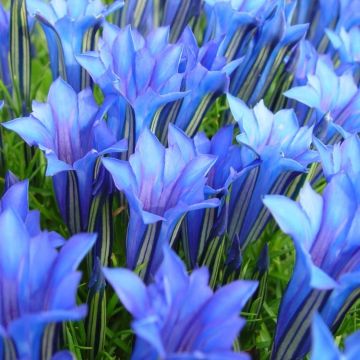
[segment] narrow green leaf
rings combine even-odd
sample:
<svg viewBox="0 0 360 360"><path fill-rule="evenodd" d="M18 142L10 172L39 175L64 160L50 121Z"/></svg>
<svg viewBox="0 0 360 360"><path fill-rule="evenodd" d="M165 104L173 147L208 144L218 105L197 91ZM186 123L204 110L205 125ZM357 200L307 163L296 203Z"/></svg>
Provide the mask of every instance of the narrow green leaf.
<svg viewBox="0 0 360 360"><path fill-rule="evenodd" d="M30 37L27 18L26 1L24 0L11 0L10 41L10 61L13 84L15 93L22 108L22 111L25 115L28 111L30 104L31 69L30 46Z"/></svg>

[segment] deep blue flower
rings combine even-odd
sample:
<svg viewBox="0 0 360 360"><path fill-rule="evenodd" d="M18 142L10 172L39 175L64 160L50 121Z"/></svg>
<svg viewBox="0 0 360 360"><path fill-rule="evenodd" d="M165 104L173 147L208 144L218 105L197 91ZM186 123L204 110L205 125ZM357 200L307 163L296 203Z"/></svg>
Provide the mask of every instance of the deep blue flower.
<svg viewBox="0 0 360 360"><path fill-rule="evenodd" d="M219 50L221 55L226 55L230 60L240 56L242 51L254 34L254 30L262 25L265 19L275 7L276 0L267 1L265 0L254 1L244 0L237 1L231 0L215 1L217 0L204 0L204 9L208 21L205 33L205 41L222 39L222 44Z"/></svg>
<svg viewBox="0 0 360 360"><path fill-rule="evenodd" d="M345 348L343 352L340 351L335 343L332 335L330 331L322 319L320 315L315 314L312 324L312 340L313 344L311 354L311 360L325 359L338 360L357 360L360 355L360 331L358 331L349 336L345 340Z"/></svg>
<svg viewBox="0 0 360 360"><path fill-rule="evenodd" d="M274 114L266 108L263 102L258 103L253 109L249 108L240 100L228 94L228 99L231 111L240 128L240 133L237 137L238 142L253 150L252 152L243 152L243 156L247 155L249 163L255 153L261 162L260 166L253 169L248 173L235 181L232 186L229 208L229 235L232 240L238 233L241 246L245 247L248 243L257 239L269 219L269 215L262 203L262 197L266 194L284 192L293 178L300 173L306 172L307 165L317 160L317 153L309 148L312 141L312 127L299 127L295 113L291 110L282 110Z"/></svg>
<svg viewBox="0 0 360 360"><path fill-rule="evenodd" d="M168 148L164 147L155 136L147 128L142 132L136 145L134 154L130 156L129 162L113 159L103 159L103 164L111 174L117 188L125 193L130 209L130 216L127 234L127 259L127 265L131 270L142 263L148 268L145 277L159 266L161 259L161 250L164 244L174 240L178 223L188 211L209 207L215 207L219 205L218 199L204 199L204 191L207 174L215 162L216 157L209 155L197 155L193 142L182 131L171 125L169 129Z"/></svg>
<svg viewBox="0 0 360 360"><path fill-rule="evenodd" d="M310 28L307 34L307 38L319 52L324 52L329 49L327 48L328 42L325 33L329 29L339 33L340 29L343 28L347 30L356 25L360 24L359 8L360 4L359 0L331 0L325 1L309 0L297 1L291 0L295 5L295 10L292 17L292 22L299 24L310 23Z"/></svg>
<svg viewBox="0 0 360 360"><path fill-rule="evenodd" d="M209 275L206 268L195 269L189 277L186 271L185 266L175 253L166 246L164 250L163 262L154 277L154 282L147 286L132 271L125 269L114 269L104 268L103 273L112 286L123 304L133 317L132 327L137 337L134 351L132 355L132 360L179 359L244 360L250 358L245 354L231 351L233 342L239 332L244 325L245 321L239 317L239 313L255 290L257 286L257 282L247 281L236 281L221 288L214 293L208 285Z"/></svg>
<svg viewBox="0 0 360 360"><path fill-rule="evenodd" d="M183 98L165 106L153 123L152 127L162 143L166 144L168 123L173 123L192 137L196 132L210 107L212 106L217 98L228 91L231 73L240 65L241 59L228 62L226 58L218 54L220 41L211 40L199 48L195 36L190 27L187 26L177 44L183 47L183 51L179 67L179 71L183 74L182 89L188 94Z"/></svg>
<svg viewBox="0 0 360 360"><path fill-rule="evenodd" d="M351 133L357 133L360 129L359 112L360 114L360 92L350 71L346 72L340 76L336 74L331 59L327 56L323 55L318 57L314 71L310 71L307 75L307 84L302 86L297 86L292 88L283 94L289 98L294 99L316 110L309 120L311 124L316 125L316 134L323 140L327 142L331 139L335 132L333 124L343 127L347 131Z"/></svg>
<svg viewBox="0 0 360 360"><path fill-rule="evenodd" d="M133 137L137 138L145 127L150 127L152 121L157 110L167 103L171 102L183 97L185 93L181 91L181 86L183 75L178 72L182 53L182 46L168 43L169 28L159 28L154 30L145 38L129 26L121 29L109 24L105 24L102 38L99 42L99 50L81 55L77 57L80 64L89 72L93 79L105 93L113 93L120 94L132 108L135 118L135 125L130 117L125 117L126 121L117 117L114 120L116 124L112 125L116 130L119 136L123 136L125 123L129 127L134 127L135 134L129 134L129 150L132 150L130 144Z"/></svg>
<svg viewBox="0 0 360 360"><path fill-rule="evenodd" d="M222 128L209 140L204 133L200 132L194 138L194 142L197 153L213 155L218 158L208 174L207 181L207 195L217 197L221 202L221 206L217 209L201 209L190 212L185 219L184 225L186 230L183 235L183 240L186 244L185 249L188 253L189 262L193 268L196 265L199 258L203 255L204 248L213 237L221 235L227 231L227 198L230 186L237 179L245 174L249 170L258 165L258 162L252 161L243 153L249 150L237 144L233 145L234 129L232 124Z"/></svg>
<svg viewBox="0 0 360 360"><path fill-rule="evenodd" d="M241 59L228 62L226 58L218 53L221 41L212 40L199 47L194 34L188 26L177 43L183 47L183 51L179 69L184 76L182 84L182 89L188 93L184 98L173 104L168 105L158 117L154 126L157 134L165 144L167 124L171 122L191 136L195 134L207 112L216 99L229 90L230 76L239 65L241 63Z"/></svg>
<svg viewBox="0 0 360 360"><path fill-rule="evenodd" d="M305 36L308 26L307 24L291 25L291 19L288 14L287 7L283 1L244 1L242 2L234 1L234 4L242 3L248 5L243 8L247 9L250 8L250 12L239 12L240 19L250 19L250 28L234 24L235 35L226 34L224 39L220 47L220 51L225 45L226 52L219 52L226 55L230 59L243 57L242 63L231 76L230 93L239 97L249 105L253 106L264 97L266 93L270 88L275 78L287 76L284 65L290 60L291 56L299 41ZM227 24L231 24L229 15L219 16L226 29ZM280 95L281 87L276 92L273 88L271 94L272 98L276 98ZM218 6L222 6L223 2L214 2ZM250 14L253 9L256 16ZM231 41L229 45L226 44L226 40ZM255 19L256 27L252 24ZM255 13L259 10L259 14Z"/></svg>
<svg viewBox="0 0 360 360"><path fill-rule="evenodd" d="M9 62L10 40L10 25L9 12L5 10L2 4L0 4L0 80L8 87L11 83L11 76L9 66Z"/></svg>
<svg viewBox="0 0 360 360"><path fill-rule="evenodd" d="M117 142L102 118L107 108L107 103L100 109L96 103L90 89L86 89L77 94L69 85L59 78L50 87L48 98L46 103L33 102L33 111L30 116L13 120L4 124L6 128L16 132L30 145L34 145L43 150L47 159L47 166L46 175L53 176L55 191L59 208L64 219L70 227L71 232L79 231L87 227L89 209L91 200L95 164L98 157L108 153L122 152L126 150L126 141L122 140ZM78 192L78 199L72 201L78 201L79 213L74 214L70 211L68 195L71 187L75 187L74 192ZM79 228L74 222L82 224ZM66 175L71 174L71 178Z"/></svg>
<svg viewBox="0 0 360 360"><path fill-rule="evenodd" d="M47 39L52 72L54 80L60 75L66 75L66 79L77 92L81 87L81 68L74 57L81 53L85 34L89 29L100 25L106 16L124 5L122 0L117 0L107 7L102 4L101 0L58 0L54 1L40 0L27 0L27 8L29 13L37 18L41 23ZM60 64L63 58L65 67L65 74L60 73Z"/></svg>
<svg viewBox="0 0 360 360"><path fill-rule="evenodd" d="M281 229L292 237L296 251L296 263L291 279L281 301L272 356L273 359L292 358L302 358L310 349L310 341L309 332L312 315L318 311L326 324L334 331L338 328L347 310L358 297L358 289L360 285L360 253L359 249L360 237L360 209L359 172L355 178L342 171L332 177L325 189L322 196L318 195L307 182L300 193L299 202L295 202L284 196L276 195L265 197L264 203L270 210Z"/></svg>
<svg viewBox="0 0 360 360"><path fill-rule="evenodd" d="M63 321L83 319L86 314L86 306L76 304L76 294L81 276L76 270L79 264L94 243L96 236L91 234L78 234L65 242L57 233L42 232L39 226L40 222L39 213L28 209L28 181L16 183L8 188L1 200L0 221L1 232L0 243L0 357L7 359L39 359L42 351L46 351L47 357L51 357L56 341L56 330L52 336L50 328ZM66 242L59 251L54 248ZM61 352L57 358L67 355Z"/></svg>

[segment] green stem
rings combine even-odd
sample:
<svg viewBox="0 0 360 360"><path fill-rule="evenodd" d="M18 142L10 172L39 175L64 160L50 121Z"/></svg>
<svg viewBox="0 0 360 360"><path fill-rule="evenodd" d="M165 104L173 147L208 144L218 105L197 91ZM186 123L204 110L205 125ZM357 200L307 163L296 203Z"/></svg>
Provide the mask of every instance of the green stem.
<svg viewBox="0 0 360 360"><path fill-rule="evenodd" d="M98 239L92 251L87 258L87 267L90 280L88 297L87 301L89 312L86 324L87 334L87 343L90 348L88 357L90 360L94 359L103 352L105 340L106 322L107 313L106 312L106 297L105 280L100 269L104 266L108 266L111 253L112 243L111 244L112 234L112 197L107 195L99 194L93 198L89 219L88 232L92 232L96 231L98 234Z"/></svg>

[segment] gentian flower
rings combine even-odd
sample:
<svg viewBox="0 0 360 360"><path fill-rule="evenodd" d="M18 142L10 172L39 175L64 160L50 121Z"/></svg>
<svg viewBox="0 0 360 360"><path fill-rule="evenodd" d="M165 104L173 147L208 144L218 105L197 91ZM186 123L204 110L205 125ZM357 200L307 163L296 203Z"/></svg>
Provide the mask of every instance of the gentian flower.
<svg viewBox="0 0 360 360"><path fill-rule="evenodd" d="M51 67L54 80L60 75L64 76L76 91L81 90L81 68L74 56L81 53L85 34L89 29L98 27L102 22L106 16L123 6L123 0L115 0L109 7L104 6L100 0L62 0L58 1L38 0L27 0L27 6L28 12L39 20L42 26L46 36L48 44ZM65 72L61 72L61 66L65 66Z"/></svg>
<svg viewBox="0 0 360 360"><path fill-rule="evenodd" d="M126 141L122 140L117 142L102 118L108 104L99 109L90 90L86 89L77 94L69 85L59 78L51 85L46 103L33 102L33 112L29 117L19 118L3 124L6 128L16 132L30 145L34 145L43 150L48 162L46 172L46 176L52 176L58 205L64 220L73 234L87 228L89 209L92 196L93 177L95 164L98 157L108 153L122 152L126 150Z"/></svg>
<svg viewBox="0 0 360 360"><path fill-rule="evenodd" d="M195 267L199 259L204 255L204 251L209 242L213 237L220 236L227 231L228 209L227 198L230 186L234 181L259 164L257 161L249 162L249 160L243 153L249 150L238 145L233 145L234 127L232 124L222 128L209 140L204 133L200 132L193 138L197 153L213 155L217 157L216 162L209 172L207 179L207 192L208 196L216 196L221 202L221 206L217 209L201 209L193 211L187 214L183 226L184 230L183 235L184 247L188 260L192 267Z"/></svg>
<svg viewBox="0 0 360 360"><path fill-rule="evenodd" d="M57 338L56 324L63 321L80 320L86 316L86 306L76 304L76 292L81 275L76 269L81 261L92 246L96 237L91 234L80 234L68 239L59 251L54 247L65 241L57 233L42 232L39 227L39 219L38 212L28 210L28 181L17 182L9 188L1 199L0 222L1 232L0 243L0 357L6 359L39 359L43 353L48 359L52 356ZM60 352L56 358L65 358L66 353Z"/></svg>
<svg viewBox="0 0 360 360"><path fill-rule="evenodd" d="M313 344L311 354L311 360L323 359L342 360L355 360L359 358L360 354L360 331L358 331L349 336L345 340L345 348L344 353L340 351L335 343L330 331L320 316L317 313L314 317L312 324L312 342Z"/></svg>
<svg viewBox="0 0 360 360"><path fill-rule="evenodd" d="M271 12L269 8L270 13L264 20L258 30L256 35L247 48L243 53L243 58L242 63L231 76L230 93L239 97L249 105L253 106L264 97L274 80L281 75L287 77L286 69L285 65L290 61L291 57L299 42L305 35L308 28L308 24L291 25L287 13L285 5L281 2L277 2L276 8ZM270 93L272 98L276 98L281 94L274 90ZM223 22L227 22L227 18L224 18ZM266 4L273 3L267 1Z"/></svg>
<svg viewBox="0 0 360 360"><path fill-rule="evenodd" d="M282 110L274 114L261 102L252 109L248 108L241 100L228 94L228 99L231 111L240 128L240 133L237 137L237 141L254 151L243 154L249 158L249 162L254 159L255 153L261 162L260 166L253 169L248 173L235 181L232 186L229 207L229 235L232 240L238 233L241 246L245 248L248 243L257 239L271 216L262 205L262 198L265 194L274 193L283 193L297 174L306 172L307 166L318 158L316 152L309 149L312 141L312 127L299 127L295 113L291 110Z"/></svg>
<svg viewBox="0 0 360 360"><path fill-rule="evenodd" d="M336 25L336 21L339 14L341 0L331 0L327 2L312 0L306 0L300 2L294 1L296 7L293 16L293 22L297 24L303 24L307 23L311 25L308 33L307 38L316 48L320 48L324 46L322 42L325 36L325 28L332 28Z"/></svg>
<svg viewBox="0 0 360 360"><path fill-rule="evenodd" d="M136 140L144 128L150 126L157 110L165 104L183 97L185 93L180 91L183 75L179 73L179 66L183 47L168 43L169 28L159 28L150 33L145 39L136 30L132 30L130 25L123 29L107 24L104 28L103 36L97 52L91 52L77 57L80 64L89 72L95 83L97 83L106 94L113 93L121 95L131 107L134 114L135 119L127 116L124 122L119 124L119 118L115 119L116 125L109 125L117 128L118 135L123 136L125 123L132 130L126 136L129 140L129 150L132 151L132 138Z"/></svg>
<svg viewBox="0 0 360 360"><path fill-rule="evenodd" d="M219 50L220 55L225 55L229 59L233 59L239 57L246 47L249 40L251 40L257 27L261 27L265 19L275 7L275 1L271 1L261 0L256 2L247 0L233 1L235 0L224 0L220 1L212 0L204 0L204 10L208 21L205 32L204 41L206 42L212 39L217 40L222 39L222 44Z"/></svg>
<svg viewBox="0 0 360 360"><path fill-rule="evenodd" d="M341 28L348 30L352 27L360 23L359 8L360 4L359 0L331 0L327 1L305 0L300 2L294 1L296 7L292 17L292 22L299 24L310 23L310 28L307 35L307 38L320 53L328 51L328 42L325 35L327 30L331 30L337 32L338 34Z"/></svg>
<svg viewBox="0 0 360 360"><path fill-rule="evenodd" d="M179 70L184 74L182 89L188 93L185 97L177 101L166 106L160 113L152 127L160 139L162 143L166 143L168 122L171 122L184 131L187 135L192 137L198 129L206 113L218 97L228 91L231 73L240 65L241 59L235 60L230 62L223 56L218 55L218 51L220 42L212 40L206 43L199 48L194 34L188 26L184 31L180 39L177 43L183 47L183 52Z"/></svg>
<svg viewBox="0 0 360 360"><path fill-rule="evenodd" d="M208 285L209 274L206 268L195 269L190 276L186 272L185 266L172 250L165 246L162 264L154 276L154 282L146 287L139 277L129 270L120 268L116 269L103 268L103 273L112 286L123 304L133 317L132 327L137 337L134 351L132 355L132 360L173 359L240 359L250 359L246 354L232 352L231 348L235 338L246 322L237 316L257 287L257 283L250 281L235 281L219 289L214 293Z"/></svg>
<svg viewBox="0 0 360 360"><path fill-rule="evenodd" d="M341 28L339 33L329 30L326 31L326 33L333 46L339 54L340 59L342 63L349 64L358 64L360 61L360 31L359 27L354 27L347 31L343 28Z"/></svg>
<svg viewBox="0 0 360 360"><path fill-rule="evenodd" d="M9 12L5 10L2 4L0 4L0 80L8 87L11 83L11 76L9 66L9 62L10 40L10 25Z"/></svg>
<svg viewBox="0 0 360 360"><path fill-rule="evenodd" d="M357 134L348 137L345 140L334 145L325 145L315 138L314 143L318 151L321 162L323 174L326 180L330 181L333 176L343 171L355 180L360 172L360 140Z"/></svg>
<svg viewBox="0 0 360 360"><path fill-rule="evenodd" d="M312 315L317 311L327 325L335 332L346 312L358 296L360 267L359 236L360 195L358 186L359 174L354 178L343 171L333 176L325 188L322 196L318 195L307 182L300 192L299 202L292 201L284 196L275 195L271 196L265 196L264 202L271 212L281 229L293 239L296 251L296 263L291 279L281 301L272 355L272 359L295 358L302 358L310 349L310 338L309 334Z"/></svg>
<svg viewBox="0 0 360 360"><path fill-rule="evenodd" d="M129 162L113 159L103 159L104 166L111 174L117 188L125 193L130 209L130 216L126 239L127 267L132 269L141 264L145 264L145 278L154 272L161 262L161 250L164 244L174 240L182 217L189 211L209 207L215 207L219 205L218 199L204 199L204 190L207 174L215 162L216 157L209 155L197 155L192 141L182 131L171 125L169 128L168 145L166 149L148 129L144 129L137 142L134 154L130 156Z"/></svg>
<svg viewBox="0 0 360 360"><path fill-rule="evenodd" d="M307 84L303 86L297 86L292 88L283 94L289 98L296 100L317 111L310 119L310 124L317 125L316 132L317 136L327 143L331 140L335 133L335 128L333 124L343 127L348 133L357 133L360 129L359 115L360 109L360 92L350 72L346 72L339 76L335 72L332 62L328 56L323 55L318 57L316 65L315 72L307 74Z"/></svg>

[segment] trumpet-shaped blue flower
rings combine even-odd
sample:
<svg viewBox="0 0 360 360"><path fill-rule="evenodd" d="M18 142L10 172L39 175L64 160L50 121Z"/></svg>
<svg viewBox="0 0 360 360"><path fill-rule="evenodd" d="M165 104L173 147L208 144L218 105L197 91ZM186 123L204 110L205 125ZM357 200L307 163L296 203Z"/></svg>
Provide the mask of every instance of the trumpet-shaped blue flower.
<svg viewBox="0 0 360 360"><path fill-rule="evenodd" d="M243 62L245 65L239 68L232 77L230 90L232 94L235 94L252 106L265 96L276 76L286 76L285 66L290 60L298 44L304 37L308 28L307 24L294 25L290 25L286 13L286 9L279 5L277 9L273 15L265 21L261 29L260 35L257 37L253 47L247 52ZM280 96L281 88L278 92L273 90L271 94L273 99ZM281 69L281 64L285 67Z"/></svg>
<svg viewBox="0 0 360 360"><path fill-rule="evenodd" d="M185 92L189 92L184 98L168 106L164 110L158 117L156 125L156 133L160 138L162 143L166 143L167 127L167 123L172 122L192 137L195 134L208 110L218 97L228 91L231 73L239 66L242 60L235 60L228 63L227 59L223 56L218 55L218 51L220 42L212 40L206 43L199 48L194 34L188 26L184 31L178 43L183 47L183 53L180 65L180 69L184 76L182 85Z"/></svg>
<svg viewBox="0 0 360 360"><path fill-rule="evenodd" d="M133 110L135 117L135 130L137 138L145 127L149 127L157 110L165 104L183 97L185 93L180 91L183 75L178 72L182 53L181 45L168 44L169 28L157 28L145 38L129 26L123 29L108 24L104 27L103 38L99 43L99 50L81 55L77 57L80 64L89 72L93 79L102 89L106 93L114 93L122 95ZM123 123L118 127L121 134L124 130ZM132 119L127 118L128 127Z"/></svg>
<svg viewBox="0 0 360 360"><path fill-rule="evenodd" d="M349 336L345 340L345 348L344 353L340 351L335 343L332 335L330 331L322 319L320 315L316 314L314 317L312 324L312 342L313 344L311 354L311 360L323 359L340 360L357 360L360 355L360 331L358 331Z"/></svg>
<svg viewBox="0 0 360 360"><path fill-rule="evenodd" d="M338 33L334 31L327 29L326 33L334 48L338 51L340 58L341 62L345 64L360 64L360 31L359 27L354 27L347 31L342 27Z"/></svg>
<svg viewBox="0 0 360 360"><path fill-rule="evenodd" d="M303 86L297 86L292 88L283 94L289 98L294 99L316 110L316 114L309 120L314 124L318 126L316 130L318 136L327 143L335 133L335 129L330 125L334 124L342 127L347 131L351 133L357 133L360 129L359 112L360 114L360 92L350 72L346 72L338 77L335 71L331 59L326 56L319 56L316 65L315 72L307 74L307 84Z"/></svg>
<svg viewBox="0 0 360 360"><path fill-rule="evenodd" d="M27 8L29 13L37 18L41 23L47 39L51 66L54 79L61 75L66 75L66 79L77 92L81 87L81 68L74 57L81 53L85 34L90 28L95 28L100 25L106 16L124 5L122 0L117 0L108 7L104 6L101 0L31 0L27 0ZM65 74L61 74L60 69L65 64ZM61 64L62 60L64 64Z"/></svg>
<svg viewBox="0 0 360 360"><path fill-rule="evenodd" d="M198 133L194 138L194 142L196 150L199 154L207 154L216 156L217 160L209 172L207 180L207 190L208 196L216 196L221 202L221 207L218 209L202 209L193 211L187 214L185 221L186 230L183 235L183 241L188 242L185 247L188 251L188 256L190 264L194 267L197 263L198 259L203 255L204 248L212 237L219 236L226 232L227 228L227 209L226 198L228 194L229 188L234 181L259 164L257 161L250 162L248 156L243 152L251 151L246 148L233 144L234 128L233 124L220 129L209 141L204 133Z"/></svg>
<svg viewBox="0 0 360 360"><path fill-rule="evenodd" d="M11 78L9 66L9 62L10 40L10 25L9 12L5 10L2 4L0 4L0 80L7 86L11 84Z"/></svg>
<svg viewBox="0 0 360 360"><path fill-rule="evenodd" d="M82 319L86 314L86 306L76 304L76 291L82 274L76 271L78 265L92 246L95 240L95 236L91 234L80 234L71 238L57 251L55 247L65 242L57 233L41 232L38 212L28 210L28 181L16 183L8 188L1 200L0 225L2 230L0 240L0 357L7 359L40 359L40 354L45 352L49 358L54 350L53 346L56 342L56 335L47 334L46 326L54 326L58 322Z"/></svg>
<svg viewBox="0 0 360 360"><path fill-rule="evenodd" d="M339 325L348 308L358 296L356 292L360 285L359 277L360 271L359 233L360 219L360 194L358 184L359 175L354 179L343 171L332 177L325 189L322 196L318 195L307 182L300 193L299 202L292 201L284 196L274 195L265 197L264 202L271 212L282 230L293 238L296 251L296 261L293 274L281 302L272 356L273 359L294 358L302 358L310 349L310 340L309 336L310 322L313 314L318 311L326 324L335 331Z"/></svg>
<svg viewBox="0 0 360 360"><path fill-rule="evenodd" d="M51 86L46 104L33 101L33 111L30 116L13 120L4 124L6 128L16 132L30 145L34 145L43 150L48 161L46 174L53 177L58 205L65 221L69 224L73 221L74 214L69 213L69 200L66 195L70 191L68 187L77 186L80 210L79 219L81 223L80 229L86 229L92 192L94 168L96 160L99 156L109 153L121 152L126 150L126 140L117 141L108 128L102 118L108 104L104 104L103 108L99 108L94 99L90 89L86 89L77 94L69 85L59 78ZM74 185L67 176L68 172L76 176ZM71 232L73 227L69 225Z"/></svg>
<svg viewBox="0 0 360 360"><path fill-rule="evenodd" d="M205 4L204 8L208 21L205 33L205 41L212 39L218 40L222 38L222 44L219 50L221 55L225 55L231 59L238 57L251 38L254 34L254 30L262 25L264 20L270 13L274 9L276 0L267 1L265 0L256 1L242 0L239 1L229 0L218 1L214 0L205 0Z"/></svg>
<svg viewBox="0 0 360 360"><path fill-rule="evenodd" d="M185 266L172 250L165 246L163 262L154 277L154 282L147 286L132 272L126 269L114 269L104 268L103 272L124 305L134 318L132 327L137 337L134 351L132 355L132 360L173 359L211 359L215 360L246 359L250 358L245 354L232 352L231 348L234 340L238 333L244 325L245 321L239 317L239 313L255 290L257 286L257 282L247 281L236 281L221 288L214 293L208 285L209 275L206 268L197 269L189 276L186 272Z"/></svg>
<svg viewBox="0 0 360 360"><path fill-rule="evenodd" d="M161 250L164 244L174 239L176 226L185 214L189 211L209 207L215 207L219 205L218 199L204 200L204 190L207 174L215 162L216 157L209 155L197 155L193 142L181 131L174 126L170 126L168 140L169 148L165 148L147 128L142 132L136 145L134 154L130 156L129 162L113 159L103 159L103 164L111 174L117 188L125 193L130 207L130 217L127 234L127 266L132 269L141 264L146 264L148 272L153 273L160 263L161 259Z"/></svg>
<svg viewBox="0 0 360 360"><path fill-rule="evenodd" d="M261 102L252 109L248 108L241 100L228 94L228 99L231 111L240 128L240 133L237 137L238 142L253 150L261 162L260 166L253 169L247 174L233 183L229 207L229 233L231 240L238 234L242 248L258 237L269 219L269 215L262 203L262 197L266 194L284 192L292 179L297 175L306 171L307 166L318 158L316 152L309 149L312 141L312 127L299 127L295 113L291 110L282 110L274 114ZM248 161L255 157L252 153L247 152Z"/></svg>
<svg viewBox="0 0 360 360"><path fill-rule="evenodd" d="M325 52L327 49L328 42L325 35L327 30L330 29L338 33L342 27L348 30L355 25L360 23L359 8L360 4L359 0L338 0L320 1L314 0L294 1L292 0L296 7L292 17L292 22L299 24L308 23L311 25L307 35L307 38L319 52Z"/></svg>
<svg viewBox="0 0 360 360"><path fill-rule="evenodd" d="M357 134L347 137L343 142L331 145L326 146L317 139L314 139L314 143L319 153L323 173L327 181L330 181L333 176L341 172L345 172L352 178L355 180L360 174L360 141L359 136Z"/></svg>

